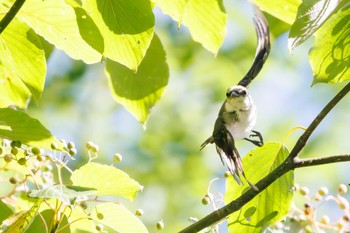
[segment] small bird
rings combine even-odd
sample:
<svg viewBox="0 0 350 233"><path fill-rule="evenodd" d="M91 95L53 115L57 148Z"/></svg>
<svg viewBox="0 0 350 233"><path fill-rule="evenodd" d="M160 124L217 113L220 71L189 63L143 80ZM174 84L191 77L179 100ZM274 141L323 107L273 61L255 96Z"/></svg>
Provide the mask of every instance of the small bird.
<svg viewBox="0 0 350 233"><path fill-rule="evenodd" d="M245 179L254 190L258 191L258 188L248 181L244 173L241 158L235 145L235 141L243 139L249 141L258 146L263 146L263 139L261 134L257 131L253 130L256 124L257 112L251 96L248 91L247 87L253 79L257 76L261 69L269 54L270 48L270 41L268 24L262 12L256 7L254 21L258 39L258 43L256 51L256 55L253 63L247 74L244 77L237 85L229 87L226 93L226 98L220 110L214 126L213 134L201 145L201 150L208 144L215 143L217 152L219 155L223 164L226 164L229 170L238 184L243 184L239 174L242 174ZM252 140L251 137L257 137L259 140Z"/></svg>

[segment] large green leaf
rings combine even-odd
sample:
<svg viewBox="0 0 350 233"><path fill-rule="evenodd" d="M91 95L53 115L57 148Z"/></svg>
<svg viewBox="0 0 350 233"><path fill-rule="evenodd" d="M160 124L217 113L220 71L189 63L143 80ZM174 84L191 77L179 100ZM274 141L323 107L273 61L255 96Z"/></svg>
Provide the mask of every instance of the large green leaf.
<svg viewBox="0 0 350 233"><path fill-rule="evenodd" d="M121 196L126 198L130 200L133 200L137 192L141 190L142 188L138 182L129 177L129 175L122 171L112 166L109 166L91 162L83 166L73 172L70 178L74 186L79 186L98 190L96 195L103 196Z"/></svg>
<svg viewBox="0 0 350 233"><path fill-rule="evenodd" d="M86 24L92 24L93 29L93 24L87 15L76 14L72 7L68 5L62 0L27 0L17 15L23 20L40 35L48 41L56 46L56 48L63 50L71 57L78 60L80 59L89 64L99 62L103 56L93 48L98 47L99 40L93 40L98 44L92 46L87 43L80 34L80 29L87 35L90 31L84 26L78 25L78 23L86 22ZM92 39L95 35L91 34L90 36ZM80 17L78 22L76 17Z"/></svg>
<svg viewBox="0 0 350 233"><path fill-rule="evenodd" d="M322 26L322 25L338 8L340 5L344 4L345 0L311 0L309 1L305 1L299 6L296 20L293 24L289 36L288 45L291 50L296 47L307 39Z"/></svg>
<svg viewBox="0 0 350 233"><path fill-rule="evenodd" d="M345 81L350 79L350 40L350 4L347 4L335 14L332 15L316 33L315 40L309 54L309 58L312 68L314 77L313 84L321 82L330 83L335 83Z"/></svg>
<svg viewBox="0 0 350 233"><path fill-rule="evenodd" d="M39 208L42 202L42 200L38 200L31 208L30 210L15 213L7 218L7 219L3 221L2 225L0 227L3 231L3 232L20 233L25 232L26 230L31 224L33 220L36 215Z"/></svg>
<svg viewBox="0 0 350 233"><path fill-rule="evenodd" d="M90 0L84 0L83 6L99 29L104 40L104 51L103 55L110 59L120 63L135 71L144 57L153 37L154 27L154 17L150 3L148 0L135 0L131 1L127 0L106 0L102 1Z"/></svg>
<svg viewBox="0 0 350 233"><path fill-rule="evenodd" d="M145 124L151 110L151 109L161 97L168 82L169 71L164 50L158 37L155 35L144 59L140 65L137 74L124 66L110 60L107 60L106 69L107 76L109 80L109 84L114 98L120 103L130 112L143 124Z"/></svg>
<svg viewBox="0 0 350 233"><path fill-rule="evenodd" d="M279 1L273 0L252 0L253 3L257 5L260 9L289 24L291 24L295 21L297 13L298 7L302 2L302 0L277 0Z"/></svg>
<svg viewBox="0 0 350 233"><path fill-rule="evenodd" d="M58 145L62 144L52 135L48 129L47 129L36 119L29 117L26 113L8 108L0 108L0 138L5 138L11 140L21 141L22 143L47 149L51 149L51 143L55 141Z"/></svg>
<svg viewBox="0 0 350 233"><path fill-rule="evenodd" d="M148 233L147 229L141 221L132 213L122 205L120 204L109 203L106 203L96 206L95 210L92 214L92 218L97 222L102 224L117 232L122 233Z"/></svg>
<svg viewBox="0 0 350 233"><path fill-rule="evenodd" d="M291 171L279 178L271 185L248 203L240 210L230 215L228 220L229 232L247 232L251 233L256 232L260 232L267 226L284 218L290 209L293 195L292 188L294 184L294 173ZM279 143L266 143L263 147L252 149L243 159L243 164L247 178L253 183L255 183L264 177L282 163L289 154L288 150L280 145ZM231 177L226 183L225 203L227 203L239 197L249 186L245 185L245 186L238 185Z"/></svg>
<svg viewBox="0 0 350 233"><path fill-rule="evenodd" d="M68 187L64 185L54 185L44 189L38 190L34 190L30 191L29 196L34 198L51 199L51 198L60 200L65 205L70 206L68 205L73 205L75 200L80 199L81 199L85 196L92 195L96 195L97 191L93 189L84 188L72 186Z"/></svg>
<svg viewBox="0 0 350 233"><path fill-rule="evenodd" d="M163 12L169 15L180 24L181 23L188 27L192 37L196 41L200 43L208 50L217 55L217 53L222 44L226 34L226 19L227 17L221 0L156 0L156 4L161 8Z"/></svg>
<svg viewBox="0 0 350 233"><path fill-rule="evenodd" d="M10 105L15 105L21 108L25 108L28 102L29 97L32 95L35 101L38 101L43 90L44 86L46 71L46 66L45 55L41 45L40 40L33 30L29 28L26 24L14 19L7 27L0 36L0 107L6 107Z"/></svg>

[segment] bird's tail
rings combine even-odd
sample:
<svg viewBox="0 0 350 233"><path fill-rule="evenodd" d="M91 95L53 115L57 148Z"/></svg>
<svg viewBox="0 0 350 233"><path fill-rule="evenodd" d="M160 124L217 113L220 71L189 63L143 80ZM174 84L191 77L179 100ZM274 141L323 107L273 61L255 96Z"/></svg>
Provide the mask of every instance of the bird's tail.
<svg viewBox="0 0 350 233"><path fill-rule="evenodd" d="M257 35L258 42L257 45L255 58L253 63L251 67L247 73L244 77L244 78L237 84L242 86L247 87L250 83L258 74L262 68L269 54L270 50L270 34L268 24L266 19L263 14L260 10L259 8L255 7L255 11L254 22Z"/></svg>
<svg viewBox="0 0 350 233"><path fill-rule="evenodd" d="M250 186L250 187L256 191L259 191L259 189L248 180L245 175L241 158L237 149L234 146L233 153L229 155L228 155L223 152L220 148L217 148L217 149L222 161L226 160L225 161L225 162L230 172L231 173L238 184L242 185L244 184L240 176L240 174L241 174Z"/></svg>

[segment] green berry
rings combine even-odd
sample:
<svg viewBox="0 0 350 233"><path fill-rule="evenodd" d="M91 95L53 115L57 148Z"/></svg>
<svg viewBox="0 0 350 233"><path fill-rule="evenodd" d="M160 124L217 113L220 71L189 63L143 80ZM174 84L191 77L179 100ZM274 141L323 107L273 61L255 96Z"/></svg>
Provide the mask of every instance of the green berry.
<svg viewBox="0 0 350 233"><path fill-rule="evenodd" d="M94 145L91 147L91 151L94 153L98 152L99 150L99 146L98 145Z"/></svg>
<svg viewBox="0 0 350 233"><path fill-rule="evenodd" d="M202 200L202 204L204 205L208 205L210 202L210 198L208 197L204 197Z"/></svg>
<svg viewBox="0 0 350 233"><path fill-rule="evenodd" d="M6 154L4 157L5 162L9 163L10 162L11 162L13 158L10 154Z"/></svg>
<svg viewBox="0 0 350 233"><path fill-rule="evenodd" d="M94 144L93 143L89 141L90 142L87 142L85 146L87 150L90 150L91 148Z"/></svg>
<svg viewBox="0 0 350 233"><path fill-rule="evenodd" d="M232 174L228 171L227 170L224 174L225 179L226 178L229 178L231 175Z"/></svg>
<svg viewBox="0 0 350 233"><path fill-rule="evenodd" d="M12 177L11 178L10 176L9 181L11 184L16 184L17 182L16 178Z"/></svg>
<svg viewBox="0 0 350 233"><path fill-rule="evenodd" d="M68 142L67 147L68 149L72 149L76 147L75 146L73 142Z"/></svg>
<svg viewBox="0 0 350 233"><path fill-rule="evenodd" d="M144 213L142 209L137 209L135 213L136 216L142 216L143 214Z"/></svg>
<svg viewBox="0 0 350 233"><path fill-rule="evenodd" d="M77 150L75 148L71 148L71 150L70 148L68 152L69 154L69 155L73 157L75 154L76 156Z"/></svg>
<svg viewBox="0 0 350 233"><path fill-rule="evenodd" d="M338 193L341 195L346 193L347 191L347 186L344 184L340 184L338 188Z"/></svg>
<svg viewBox="0 0 350 233"><path fill-rule="evenodd" d="M57 150L58 148L58 144L56 142L52 142L51 145L51 149L53 150Z"/></svg>
<svg viewBox="0 0 350 233"><path fill-rule="evenodd" d="M97 226L96 224L96 230L100 232L103 231L104 227L102 224L98 224Z"/></svg>
<svg viewBox="0 0 350 233"><path fill-rule="evenodd" d="M122 155L118 153L115 153L113 157L114 162L121 162L122 160Z"/></svg>
<svg viewBox="0 0 350 233"><path fill-rule="evenodd" d="M320 187L319 191L318 189L318 194L321 194L319 195L324 196L328 194L328 188L324 186L322 187Z"/></svg>
<svg viewBox="0 0 350 233"><path fill-rule="evenodd" d="M85 210L86 208L87 210L88 206L86 202L81 202L80 204L81 208Z"/></svg>
<svg viewBox="0 0 350 233"><path fill-rule="evenodd" d="M25 166L27 161L25 158L21 158L17 161L19 165Z"/></svg>
<svg viewBox="0 0 350 233"><path fill-rule="evenodd" d="M97 217L100 221L101 220L104 218L104 215L101 213L97 213Z"/></svg>
<svg viewBox="0 0 350 233"><path fill-rule="evenodd" d="M36 155L40 155L41 153L40 149L36 147L33 147L31 150L32 154Z"/></svg>
<svg viewBox="0 0 350 233"><path fill-rule="evenodd" d="M17 148L21 147L21 142L19 141L12 141L10 144L11 147L13 148L17 147Z"/></svg>
<svg viewBox="0 0 350 233"><path fill-rule="evenodd" d="M39 162L43 161L43 160L42 156L38 155L36 157L37 161L39 161Z"/></svg>
<svg viewBox="0 0 350 233"><path fill-rule="evenodd" d="M15 147L14 146L11 150L11 154L16 155L18 154L18 149Z"/></svg>
<svg viewBox="0 0 350 233"><path fill-rule="evenodd" d="M161 221L159 221L156 225L157 230L161 230L164 229L164 223L162 219Z"/></svg>
<svg viewBox="0 0 350 233"><path fill-rule="evenodd" d="M299 191L301 195L306 196L309 194L309 189L306 187L301 187Z"/></svg>

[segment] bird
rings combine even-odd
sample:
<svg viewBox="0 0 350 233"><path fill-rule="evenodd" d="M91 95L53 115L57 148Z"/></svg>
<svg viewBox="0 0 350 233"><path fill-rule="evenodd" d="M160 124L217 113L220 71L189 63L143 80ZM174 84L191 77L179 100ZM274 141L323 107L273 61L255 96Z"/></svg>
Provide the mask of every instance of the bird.
<svg viewBox="0 0 350 233"><path fill-rule="evenodd" d="M217 153L218 153L223 164L227 166L229 171L233 176L237 183L243 185L243 182L240 176L241 174L253 190L258 191L258 188L247 179L244 172L241 158L235 145L235 141L240 140L246 140L257 146L263 146L263 138L260 132L253 130L256 124L257 114L256 106L255 105L247 87L251 82L259 73L268 57L270 50L270 35L268 24L263 14L258 7L255 7L255 14L253 19L257 35L257 45L255 57L252 65L245 76L235 85L228 88L226 92L226 99L222 105L214 125L214 129L211 136L201 144L200 150L202 150L206 145L215 143ZM254 137L259 138L256 140L250 139Z"/></svg>

